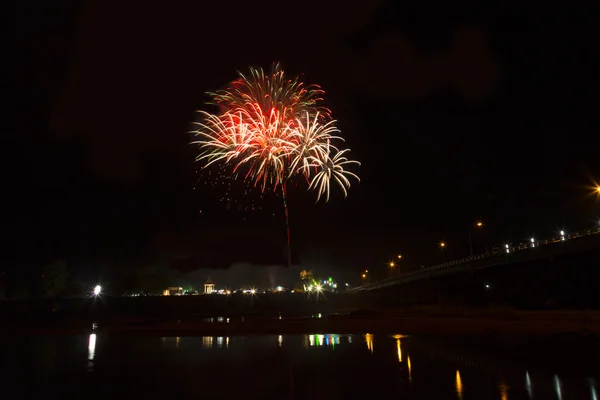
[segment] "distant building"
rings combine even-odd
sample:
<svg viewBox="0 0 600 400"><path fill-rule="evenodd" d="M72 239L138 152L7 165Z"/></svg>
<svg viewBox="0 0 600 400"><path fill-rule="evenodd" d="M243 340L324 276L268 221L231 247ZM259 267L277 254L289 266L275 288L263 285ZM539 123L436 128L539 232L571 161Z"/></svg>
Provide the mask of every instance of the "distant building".
<svg viewBox="0 0 600 400"><path fill-rule="evenodd" d="M303 270L300 272L300 276L301 280L312 280L313 278L312 270Z"/></svg>
<svg viewBox="0 0 600 400"><path fill-rule="evenodd" d="M208 279L204 284L204 293L206 294L210 294L214 292L215 290L215 283L210 279L212 278L208 278Z"/></svg>
<svg viewBox="0 0 600 400"><path fill-rule="evenodd" d="M178 296L183 294L183 288L181 287L169 287L163 291L163 295L166 296L174 296L172 295Z"/></svg>

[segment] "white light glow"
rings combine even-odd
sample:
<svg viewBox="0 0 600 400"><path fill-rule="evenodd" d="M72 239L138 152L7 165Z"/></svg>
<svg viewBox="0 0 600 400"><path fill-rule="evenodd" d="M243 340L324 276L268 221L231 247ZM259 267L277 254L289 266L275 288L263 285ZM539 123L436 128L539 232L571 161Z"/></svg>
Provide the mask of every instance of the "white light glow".
<svg viewBox="0 0 600 400"><path fill-rule="evenodd" d="M88 360L93 360L95 356L96 338L96 334L90 334L88 342Z"/></svg>
<svg viewBox="0 0 600 400"><path fill-rule="evenodd" d="M94 295L98 296L100 294L101 290L101 287L102 286L99 285L95 286L95 287L93 291Z"/></svg>

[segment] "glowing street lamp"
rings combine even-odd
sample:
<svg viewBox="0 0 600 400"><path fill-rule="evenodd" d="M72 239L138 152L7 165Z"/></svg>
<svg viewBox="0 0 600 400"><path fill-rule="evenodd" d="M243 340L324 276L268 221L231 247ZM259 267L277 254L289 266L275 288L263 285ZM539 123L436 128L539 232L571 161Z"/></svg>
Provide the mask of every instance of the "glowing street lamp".
<svg viewBox="0 0 600 400"><path fill-rule="evenodd" d="M389 266L390 268L394 268L395 266L395 264L392 260L390 263L389 261Z"/></svg>
<svg viewBox="0 0 600 400"><path fill-rule="evenodd" d="M531 247L534 248L535 246L535 240L533 237L530 239L531 243Z"/></svg>
<svg viewBox="0 0 600 400"><path fill-rule="evenodd" d="M440 248L444 249L446 247L446 243L443 241L442 240L439 244Z"/></svg>
<svg viewBox="0 0 600 400"><path fill-rule="evenodd" d="M472 258L473 256L473 247L471 234L471 230L469 230L469 236L470 254ZM476 221L475 223L475 227L478 228L482 228L483 226L483 222L481 221Z"/></svg>
<svg viewBox="0 0 600 400"><path fill-rule="evenodd" d="M562 230L560 231L561 241L565 241L565 234L564 230Z"/></svg>
<svg viewBox="0 0 600 400"><path fill-rule="evenodd" d="M402 255L400 254L397 256L398 260L402 259Z"/></svg>
<svg viewBox="0 0 600 400"><path fill-rule="evenodd" d="M96 296L100 295L101 291L101 289L102 289L100 285L99 285L95 286L95 287L93 291L93 294Z"/></svg>

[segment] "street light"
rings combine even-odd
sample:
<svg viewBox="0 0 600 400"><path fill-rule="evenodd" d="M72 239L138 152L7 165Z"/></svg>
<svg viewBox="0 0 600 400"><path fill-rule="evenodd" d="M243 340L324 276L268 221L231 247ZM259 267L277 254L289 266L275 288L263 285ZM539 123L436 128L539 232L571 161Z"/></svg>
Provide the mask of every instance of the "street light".
<svg viewBox="0 0 600 400"><path fill-rule="evenodd" d="M93 291L93 293L96 297L97 296L101 293L101 287L100 285L96 285Z"/></svg>
<svg viewBox="0 0 600 400"><path fill-rule="evenodd" d="M439 246L442 251L443 256L442 258L444 263L445 261L445 251L443 251L447 248L449 248L451 259L452 261L454 258L453 253L453 249L450 245L443 241L442 240L439 244Z"/></svg>
<svg viewBox="0 0 600 400"><path fill-rule="evenodd" d="M397 257L399 260L402 259L402 255L400 253Z"/></svg>
<svg viewBox="0 0 600 400"><path fill-rule="evenodd" d="M390 261L389 264L390 270L396 269L397 273L398 275L399 273L399 268L396 268L396 263L395 265L394 261ZM401 258L401 256L398 256L398 258Z"/></svg>

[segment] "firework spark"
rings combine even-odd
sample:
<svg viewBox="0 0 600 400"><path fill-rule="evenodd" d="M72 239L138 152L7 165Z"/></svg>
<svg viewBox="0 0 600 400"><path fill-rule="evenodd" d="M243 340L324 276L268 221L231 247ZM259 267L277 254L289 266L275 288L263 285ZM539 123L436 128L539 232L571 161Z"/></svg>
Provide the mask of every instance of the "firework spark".
<svg viewBox="0 0 600 400"><path fill-rule="evenodd" d="M195 133L199 139L195 142L201 149L201 154L196 158L206 167L216 163L233 164L233 173L245 172L242 177L265 190L268 186L275 190L287 180L297 175L303 175L308 183L308 188L317 190L317 202L324 193L325 201L329 201L330 183L335 182L341 187L345 196L350 185L349 177L359 180L357 175L344 169L352 164L361 165L356 161L351 161L344 156L349 150L339 150L334 141L344 142L330 115L330 111L318 104L324 92L317 86L305 86L297 79L287 79L279 64L275 64L270 74L265 74L262 69L251 68L249 76L242 75L224 89L211 94L211 103L220 106L219 114L200 112L202 118Z"/></svg>
<svg viewBox="0 0 600 400"><path fill-rule="evenodd" d="M239 73L239 79L227 85L225 89L212 93L210 103L218 106L219 112L215 114L200 111L201 118L194 132L198 139L194 143L202 150L195 160L204 163L203 167L218 165L232 172L228 175L230 187L232 177L238 181L240 176L244 182L260 188L263 193L268 186L274 191L280 186L283 201L287 231L288 255L288 265L291 265L290 234L286 182L296 176L301 176L306 180L309 190L317 190L317 202L323 197L329 202L331 182L338 183L346 197L351 184L349 177L359 180L357 175L345 169L353 164L360 165L357 161L349 160L346 155L350 149L340 150L335 143L344 143L329 110L319 105L324 93L317 85L305 86L298 78L288 79L278 64L274 64L270 74L265 74L263 70L251 68L248 76ZM227 196L227 205L231 204L231 199Z"/></svg>

